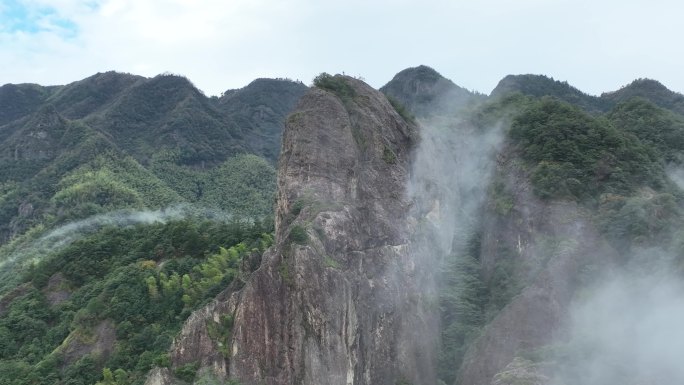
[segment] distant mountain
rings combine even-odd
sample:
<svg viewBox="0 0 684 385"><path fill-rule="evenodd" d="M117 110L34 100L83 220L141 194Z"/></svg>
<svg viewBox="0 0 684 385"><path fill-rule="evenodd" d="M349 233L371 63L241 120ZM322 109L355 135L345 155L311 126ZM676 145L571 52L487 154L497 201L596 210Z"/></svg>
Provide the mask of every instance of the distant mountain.
<svg viewBox="0 0 684 385"><path fill-rule="evenodd" d="M599 112L604 111L609 107L609 103L597 97L585 93L570 85L566 82L559 81L547 76L539 75L526 74L524 75L509 75L503 78L491 92L490 97L497 97L515 92L534 97L551 96L555 97L561 100L580 107L591 112Z"/></svg>
<svg viewBox="0 0 684 385"><path fill-rule="evenodd" d="M179 163L194 166L211 166L219 164L231 156L242 153L254 153L275 162L279 149L279 140L284 118L307 88L303 84L285 80L258 80L242 89L228 92L222 98L208 98L184 77L173 75L160 75L150 79L138 76L107 71L64 86L44 87L33 85L6 85L0 88L0 125L8 125L36 111L44 104L50 104L66 119L79 120L102 133L121 149L146 165L158 151L164 149L180 151ZM20 124L0 128L0 138L8 134Z"/></svg>
<svg viewBox="0 0 684 385"><path fill-rule="evenodd" d="M244 276L257 267L261 252L270 245L276 177L273 165L278 158L284 119L308 87L291 81L260 79L241 89L227 92L221 97L207 97L183 77L165 74L150 78L107 71L64 86L46 87L30 84L0 86L0 384L93 384L109 371L119 384L141 384L150 365L165 359L171 340L191 311L215 296L227 284L239 285ZM157 294L167 295L174 290L171 301L156 301ZM241 262L246 255L255 258L249 265Z"/></svg>
<svg viewBox="0 0 684 385"><path fill-rule="evenodd" d="M382 87L380 91L399 102L417 116L424 116L437 113L452 114L456 112L462 107L484 99L484 95L473 93L455 84L450 80L445 78L435 70L425 65L406 69L396 74L392 80Z"/></svg>
<svg viewBox="0 0 684 385"><path fill-rule="evenodd" d="M285 80L258 79L242 89L225 93L221 98L208 98L186 78L174 75L160 75L152 78L107 71L64 86L43 87L35 84L5 85L0 88L0 193L0 245L38 224L46 225L46 214L54 224L120 208L159 208L172 203L195 203L230 210L243 215L261 215L271 212L274 177L271 166L277 161L284 118L307 88L303 84ZM69 204L58 207L56 197L78 177L86 194ZM230 193L222 192L224 184L242 178L253 178L249 186L235 186ZM243 199L230 195L241 191L251 197ZM137 184L127 177L126 173L142 178ZM125 190L128 198L121 200L114 197ZM238 159L234 157L247 154L256 156ZM111 181L121 182L113 187Z"/></svg>
<svg viewBox="0 0 684 385"><path fill-rule="evenodd" d="M105 110L130 88L139 82L144 82L146 78L139 76L111 71L96 74L80 81L75 82L56 88L47 101L55 106L55 107L62 115L68 119L82 119L90 115L96 114Z"/></svg>
<svg viewBox="0 0 684 385"><path fill-rule="evenodd" d="M218 100L217 106L219 110L231 117L234 124L239 127L249 127L242 134L247 147L275 163L278 157L284 117L294 108L295 104L308 88L303 84L281 79L256 79L244 88L226 91Z"/></svg>
<svg viewBox="0 0 684 385"><path fill-rule="evenodd" d="M180 151L179 163L194 166L215 165L236 154L250 152L241 137L240 131L250 129L237 127L230 118L218 111L211 100L206 97L185 78L173 75L160 75L153 78L137 82L125 90L106 110L86 118L87 123L103 132L119 146L144 164L148 164L155 153L163 149L172 149Z"/></svg>
<svg viewBox="0 0 684 385"><path fill-rule="evenodd" d="M626 101L634 97L641 97L662 108L671 110L681 115L684 115L684 95L671 91L658 81L649 79L638 79L616 91L601 94L601 99L608 101L613 104L617 104L621 102Z"/></svg>
<svg viewBox="0 0 684 385"><path fill-rule="evenodd" d="M620 103L635 97L639 97L647 100L657 106L684 115L684 95L671 91L659 82L651 79L638 79L616 91L606 92L597 97L585 93L563 81L559 81L544 75L509 75L502 79L491 93L490 97L498 97L515 92L534 97L551 96L584 109L589 112L596 113L607 112Z"/></svg>
<svg viewBox="0 0 684 385"><path fill-rule="evenodd" d="M54 91L58 87L44 87L34 84L5 84L0 89L0 126L35 112L40 106Z"/></svg>

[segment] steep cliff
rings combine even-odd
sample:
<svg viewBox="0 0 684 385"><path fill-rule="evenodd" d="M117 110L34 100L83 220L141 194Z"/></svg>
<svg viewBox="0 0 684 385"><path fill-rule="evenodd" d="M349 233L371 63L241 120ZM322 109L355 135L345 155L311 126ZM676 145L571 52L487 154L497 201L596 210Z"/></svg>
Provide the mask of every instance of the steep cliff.
<svg viewBox="0 0 684 385"><path fill-rule="evenodd" d="M408 176L409 156L416 128L403 120L382 94L356 79L337 75L327 78L303 97L294 113L287 120L279 165L275 246L264 254L260 268L253 273L243 289L224 301L217 301L195 316L201 318L187 324L181 336L189 335L199 327L208 336L207 322L219 321L221 315L230 317L232 338L222 357L215 357L220 344L197 349L204 337L193 337L191 342L176 341L174 355L176 367L194 359L221 377L235 378L246 384L394 384L406 381L415 384L433 384L437 326L429 304L421 298L420 281L426 266L414 263L410 243L412 221L409 217L410 206L405 190ZM182 351L192 351L184 358Z"/></svg>
<svg viewBox="0 0 684 385"><path fill-rule="evenodd" d="M498 158L497 175L503 187L499 195L506 195L510 205L504 210L493 201L502 197L490 196L484 215L480 260L485 281L491 287L506 286L502 301L507 305L496 313L469 349L459 372L458 384L466 385L489 384L505 384L501 376L495 377L500 371L512 376L522 357L536 354L540 348L566 340L570 305L579 286L581 270L600 255L606 265L617 257L617 253L600 238L588 210L573 202L541 200L533 194L533 188L526 173L515 160L515 153L507 147ZM530 384L549 383L530 380Z"/></svg>

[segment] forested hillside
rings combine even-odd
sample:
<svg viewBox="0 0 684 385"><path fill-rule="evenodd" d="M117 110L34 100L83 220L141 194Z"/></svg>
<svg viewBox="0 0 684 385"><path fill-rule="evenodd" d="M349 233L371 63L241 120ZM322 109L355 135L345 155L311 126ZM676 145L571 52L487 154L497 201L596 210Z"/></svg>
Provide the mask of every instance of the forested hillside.
<svg viewBox="0 0 684 385"><path fill-rule="evenodd" d="M259 255L271 242L275 170L284 118L308 87L288 80L259 79L242 89L226 91L222 97L206 97L185 78L167 74L149 78L109 71L63 86L44 87L30 84L0 86L0 294L0 384L92 384L102 378L102 368L111 367L119 383L141 383L152 364L163 364L171 341L191 311L210 299L230 283L237 288L258 264Z"/></svg>
<svg viewBox="0 0 684 385"><path fill-rule="evenodd" d="M5 85L0 90L3 124L0 128L0 184L3 195L0 201L0 239L5 243L38 224L52 225L116 209L133 208L162 208L174 203L197 203L241 215L261 216L270 213L271 200L258 191L250 192L249 187L272 194L274 181L272 168L279 150L279 137L284 117L305 89L304 85L284 80L261 80L221 98L207 98L186 79L175 75L160 75L151 79L110 72L95 75L84 80L60 87L43 87L35 85ZM250 198L234 198L226 183L243 190L238 195ZM247 204L244 199L262 200ZM248 184L238 178L249 178Z"/></svg>

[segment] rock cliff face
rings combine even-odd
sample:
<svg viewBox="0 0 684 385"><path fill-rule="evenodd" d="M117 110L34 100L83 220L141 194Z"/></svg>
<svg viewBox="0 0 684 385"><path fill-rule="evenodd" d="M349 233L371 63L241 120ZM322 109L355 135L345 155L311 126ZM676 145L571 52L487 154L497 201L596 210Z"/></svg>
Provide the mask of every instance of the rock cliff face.
<svg viewBox="0 0 684 385"><path fill-rule="evenodd" d="M380 93L353 78L335 77L353 88L353 96L340 98L325 90L315 89L305 96L287 122L279 166L278 199L276 226L277 246L264 256L264 262L243 291L235 315L234 338L231 349L230 374L246 383L291 384L393 384L403 379L418 384L435 382L431 375L433 346L424 339L413 338L430 324L423 317L416 296L416 269L409 252L408 202L404 191L407 178L408 160L413 130L396 112Z"/></svg>
<svg viewBox="0 0 684 385"><path fill-rule="evenodd" d="M315 88L303 97L294 113L287 120L279 166L275 246L264 254L260 268L253 273L243 289L223 301L217 300L189 320L174 347L174 365L196 360L220 377L234 378L245 384L394 384L404 381L416 384L433 384L437 327L433 311L419 293L424 266L414 263L410 243L412 221L409 216L410 205L405 191L415 127L403 120L382 94L358 80L337 75L333 82L344 85L346 92L339 96L331 91ZM220 323L221 316L230 316L232 340L221 350L220 344L205 337L211 334L206 325L212 322Z"/></svg>
<svg viewBox="0 0 684 385"><path fill-rule="evenodd" d="M570 305L579 284L580 270L598 255L602 255L606 264L617 258L616 251L600 238L592 222L590 213L574 202L542 201L533 194L528 175L514 161L515 153L509 149L503 149L498 160L498 172L512 203L511 210L504 215L488 209L485 214L481 254L481 261L484 274L490 276L501 265L515 266L508 272L520 287L508 304L489 322L478 339L471 345L462 365L457 383L463 385L496 384L507 384L504 378L517 378L520 382L514 383L546 384L550 381L542 375L533 375L522 369L520 356L534 354L537 349L566 340Z"/></svg>

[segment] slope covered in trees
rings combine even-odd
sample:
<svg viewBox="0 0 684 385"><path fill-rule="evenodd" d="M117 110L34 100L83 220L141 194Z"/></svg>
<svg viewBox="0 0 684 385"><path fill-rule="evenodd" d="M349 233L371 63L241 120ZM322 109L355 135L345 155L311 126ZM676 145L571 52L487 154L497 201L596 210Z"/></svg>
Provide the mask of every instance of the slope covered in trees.
<svg viewBox="0 0 684 385"><path fill-rule="evenodd" d="M160 75L151 79L108 71L65 86L43 87L36 85L5 85L0 90L0 161L0 183L2 194L0 201L0 239L3 243L25 232L34 225L48 221L50 225L115 209L130 208L159 208L174 203L198 203L242 215L261 216L271 212L271 197L274 187L273 165L279 150L279 139L284 117L307 87L302 84L284 80L260 80L221 98L207 98L186 79L175 75ZM230 198L231 194L248 195L248 203L240 198ZM229 196L218 202L217 195ZM225 174L219 170L234 170ZM257 157L243 157L252 153ZM254 174L249 176L240 170Z"/></svg>
<svg viewBox="0 0 684 385"><path fill-rule="evenodd" d="M102 378L102 369L108 367L120 383L141 383L152 364L169 364L165 353L188 314L231 284L237 288L257 265L260 254L270 243L275 185L275 163L284 118L307 87L287 80L261 80L218 98L207 98L185 78L164 74L151 79L108 71L65 86L44 87L30 84L0 86L0 325L0 384L92 384Z"/></svg>

